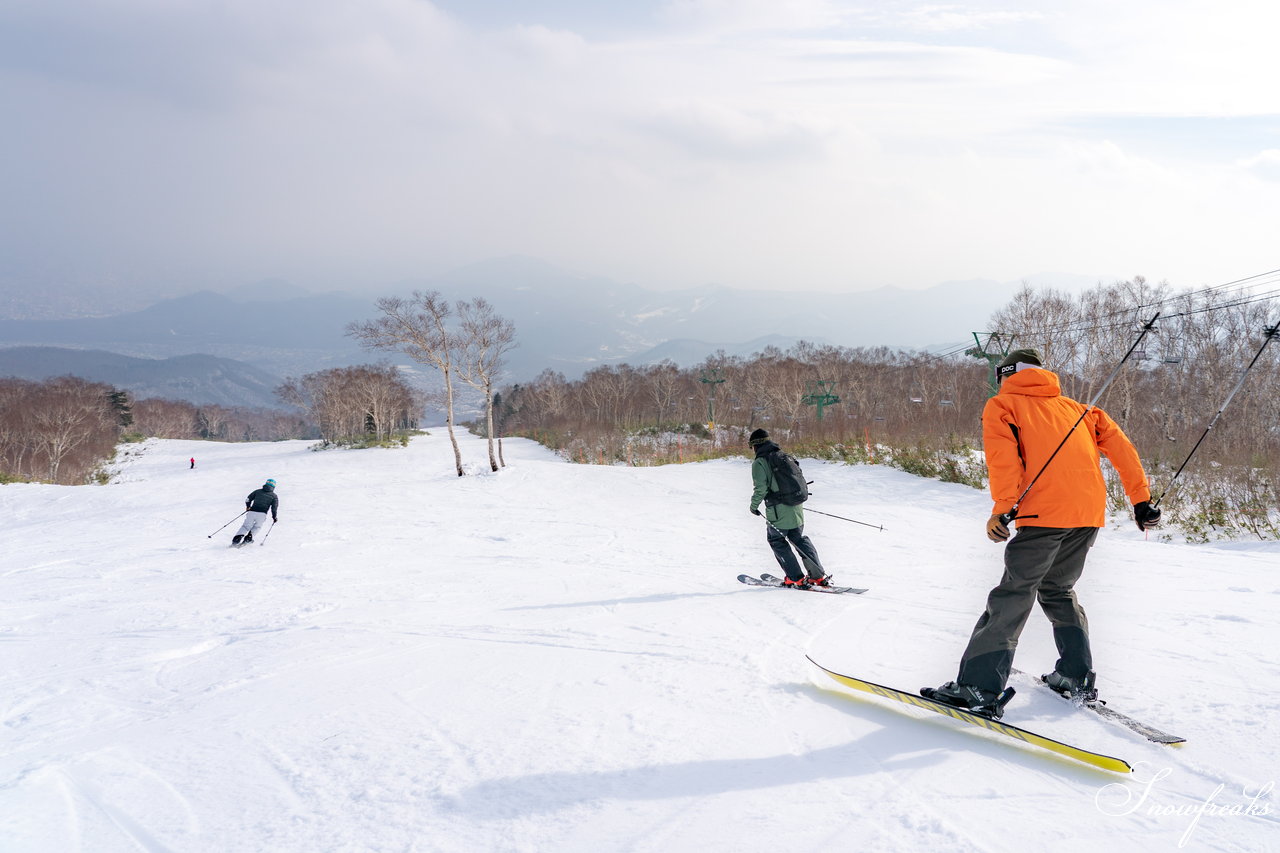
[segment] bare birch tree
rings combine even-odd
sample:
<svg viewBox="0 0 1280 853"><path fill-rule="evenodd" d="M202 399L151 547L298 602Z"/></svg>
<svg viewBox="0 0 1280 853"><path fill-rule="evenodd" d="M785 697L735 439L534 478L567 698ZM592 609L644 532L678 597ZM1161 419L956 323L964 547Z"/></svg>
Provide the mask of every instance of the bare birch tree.
<svg viewBox="0 0 1280 853"><path fill-rule="evenodd" d="M514 325L508 320L496 314L491 304L480 296L470 301L458 301L457 308L460 320L459 377L469 385L485 394L486 433L491 470L497 471L499 467L495 454L495 444L493 406L495 383L504 366L506 353L516 346Z"/></svg>
<svg viewBox="0 0 1280 853"><path fill-rule="evenodd" d="M438 370L444 381L447 431L453 448L457 477L464 474L461 455L454 429L454 398L453 381L457 363L457 338L448 325L454 310L438 291L414 291L411 298L385 297L376 300L376 307L382 312L382 316L372 320L350 323L347 328L347 334L359 340L363 346L374 349L399 351L419 363Z"/></svg>

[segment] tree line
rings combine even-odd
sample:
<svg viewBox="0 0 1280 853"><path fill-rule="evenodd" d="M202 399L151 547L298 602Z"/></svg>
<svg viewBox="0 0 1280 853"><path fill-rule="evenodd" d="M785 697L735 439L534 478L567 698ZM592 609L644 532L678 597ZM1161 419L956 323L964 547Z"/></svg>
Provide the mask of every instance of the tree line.
<svg viewBox="0 0 1280 853"><path fill-rule="evenodd" d="M12 378L0 379L0 482L19 480L42 480L50 482L83 482L87 472L112 454L122 428L131 423L126 396L108 386L72 377L63 377L42 382L35 382Z"/></svg>
<svg viewBox="0 0 1280 853"><path fill-rule="evenodd" d="M574 381L548 369L531 382L503 388L500 429L535 439L578 461L615 464L654 464L742 453L748 432L762 426L808 457L887 462L916 473L984 487L985 470L981 460L981 411L994 388L993 365L1012 348L1040 349L1046 367L1059 374L1065 394L1086 403L1116 374L1097 403L1116 419L1139 447L1157 496L1162 494L1263 342L1263 330L1280 320L1278 300L1245 298L1229 290L1180 291L1139 278L1072 293L1026 286L989 319L989 332L975 334L973 344L946 353L799 344L785 351L769 348L748 358L717 353L690 369L670 364L599 366ZM1166 505L1192 539L1233 531L1280 537L1277 485L1280 481L1280 342L1268 358L1259 358L1243 387L1168 493ZM1125 359L1142 326L1159 311L1155 332ZM1111 490L1115 508L1124 509L1118 481Z"/></svg>
<svg viewBox="0 0 1280 853"><path fill-rule="evenodd" d="M301 437L311 430L303 418L291 413L156 399L137 400L126 391L71 375L39 381L0 377L0 482L39 481L62 484L79 484L102 478L104 464L114 456L118 443L148 437L237 441L254 441Z"/></svg>
<svg viewBox="0 0 1280 853"><path fill-rule="evenodd" d="M442 376L440 392L414 387L407 372L385 363L333 368L287 378L274 392L288 410L260 410L159 399L136 400L124 390L70 376L40 382L0 378L0 481L33 480L76 485L98 478L118 443L147 437L243 441L320 437L321 446L363 446L405 443L430 402L443 402L458 476L464 473L455 431L455 384L460 382L482 393L486 410L479 431L488 436L490 467L498 471L501 451L495 447L494 407L507 353L516 345L514 327L484 298L449 302L436 292L416 292L408 299L393 297L376 300L379 318L349 324L348 333L370 349L398 351Z"/></svg>
<svg viewBox="0 0 1280 853"><path fill-rule="evenodd" d="M740 453L750 430L765 427L802 455L856 462L884 462L924 476L984 486L980 416L993 387L993 365L1012 348L1035 347L1062 381L1063 393L1087 403L1109 382L1097 400L1133 438L1151 475L1153 489L1192 539L1237 532L1280 536L1276 486L1280 477L1280 351L1260 359L1262 331L1280 321L1276 299L1248 298L1223 287L1183 292L1139 278L1074 293L1025 286L989 319L989 331L974 334L974 344L945 352L800 343L784 351L772 346L747 358L716 352L691 369L666 361L650 365L602 364L574 380L547 369L530 382L501 386L507 355L516 344L514 327L484 299L447 301L434 291L376 300L379 317L349 324L346 332L369 349L400 352L441 377L435 396L411 385L409 373L384 363L329 369L287 379L276 394L296 412L264 412L159 400L136 401L114 388L67 377L42 383L0 379L0 471L10 478L82 483L123 434L239 441L318 436L326 444L374 444L407 439L429 399L444 406L456 473L464 474L455 428L455 384L462 383L484 394L484 417L475 430L488 437L491 470L502 464L493 442L501 435L528 436L578 461L611 464L659 464ZM1139 329L1158 312L1160 317L1140 348L1132 350ZM1244 390L1214 415L1238 380ZM1123 491L1113 482L1113 502L1123 509Z"/></svg>
<svg viewBox="0 0 1280 853"><path fill-rule="evenodd" d="M406 440L410 430L416 430L425 404L423 392L413 388L395 367L385 364L336 368L310 373L298 378L289 377L276 391L277 396L285 403L303 410L309 423L314 425L325 445L383 445L395 439Z"/></svg>

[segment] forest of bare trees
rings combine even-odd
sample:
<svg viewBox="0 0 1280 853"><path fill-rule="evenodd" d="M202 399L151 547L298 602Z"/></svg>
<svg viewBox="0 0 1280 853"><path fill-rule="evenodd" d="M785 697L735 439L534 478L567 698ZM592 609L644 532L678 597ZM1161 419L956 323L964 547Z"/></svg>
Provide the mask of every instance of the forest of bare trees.
<svg viewBox="0 0 1280 853"><path fill-rule="evenodd" d="M155 399L134 400L127 392L76 377L67 376L37 382L11 378L0 379L0 482L37 481L64 484L80 484L101 479L104 465L114 456L117 443L148 437L248 441L306 437L312 430L302 417L288 413Z"/></svg>
<svg viewBox="0 0 1280 853"><path fill-rule="evenodd" d="M1280 320L1280 302L1216 289L1180 293L1138 278L1073 295L1027 286L990 319L990 331L976 336L973 344L945 354L800 344L784 352L770 348L748 359L717 354L691 370L670 364L601 366L573 381L548 370L531 382L504 389L499 428L508 434L532 437L578 461L615 464L651 464L741 453L748 432L763 425L801 456L887 462L919 474L982 486L980 416L991 389L990 364L1011 347L1035 347L1061 379L1064 393L1087 404L1113 372L1116 378L1097 402L1117 420L1135 442L1147 466L1156 496L1166 495L1173 519L1192 539L1241 532L1265 537L1280 536L1276 491L1280 469L1280 342L1253 366L1241 389L1170 490L1168 485L1266 339L1265 330ZM1158 311L1162 317L1137 351L1116 371L1141 329ZM1118 483L1112 490L1116 510L1124 507Z"/></svg>
<svg viewBox="0 0 1280 853"><path fill-rule="evenodd" d="M229 441L270 441L316 437L316 430L304 417L294 412L214 405L201 405L165 399L144 399L132 402L133 425L128 432L138 437L150 437L171 439Z"/></svg>
<svg viewBox="0 0 1280 853"><path fill-rule="evenodd" d="M499 427L508 434L530 436L582 460L651 464L707 457L741 451L745 434L760 426L787 437L790 446L811 455L863 457L875 445L930 443L980 435L976 426L986 395L986 362L946 362L924 354L889 349L818 346L802 343L784 352L771 347L749 359L718 354L693 369L682 369L669 362L643 366L600 366L574 381L547 370L531 382L505 389Z"/></svg>
<svg viewBox="0 0 1280 853"><path fill-rule="evenodd" d="M306 412L307 420L318 429L322 441L328 444L353 446L384 445L394 440L402 443L407 440L408 431L416 429L423 409L422 394L411 387L397 368L386 364L336 368L310 373L298 378L289 378L276 391L281 400Z"/></svg>
<svg viewBox="0 0 1280 853"><path fill-rule="evenodd" d="M34 382L10 378L0 379L0 482L19 480L37 480L55 483L82 483L101 462L112 455L122 430L131 423L125 396L109 386L72 377L62 377L42 382Z"/></svg>

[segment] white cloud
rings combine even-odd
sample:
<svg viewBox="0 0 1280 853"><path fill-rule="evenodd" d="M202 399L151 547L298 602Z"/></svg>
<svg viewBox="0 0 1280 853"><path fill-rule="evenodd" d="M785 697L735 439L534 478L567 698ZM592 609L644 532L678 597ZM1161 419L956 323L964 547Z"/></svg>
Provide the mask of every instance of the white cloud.
<svg viewBox="0 0 1280 853"><path fill-rule="evenodd" d="M848 16L847 4L828 0L665 0L658 13L658 19L672 26L697 30L710 29L725 32L740 30L762 30L783 31L815 29L839 24Z"/></svg>
<svg viewBox="0 0 1280 853"><path fill-rule="evenodd" d="M1259 153L1255 156L1238 161L1238 165L1261 178L1271 181L1280 181L1280 149L1269 149Z"/></svg>
<svg viewBox="0 0 1280 853"><path fill-rule="evenodd" d="M1102 271L1209 278L1223 255L1274 267L1256 223L1276 221L1280 204L1256 177L1275 178L1275 137L1250 146L1264 153L1242 160L1186 144L1176 160L1095 127L1085 120L1160 115L1280 115L1265 27L1246 21L1243 3L1200 3L895 5L825 2L671 2L661 8L658 27L602 39L532 22L478 30L426 3L407 0L228 2L199 12L116 0L67 23L39 3L0 11L0 99L19 134L0 140L0 256L66 257L81 266L151 271L216 270L229 276L358 279L404 276L514 251L651 285L722 283L805 288L927 284L958 277L1016 278L1043 269Z"/></svg>
<svg viewBox="0 0 1280 853"><path fill-rule="evenodd" d="M900 25L921 30L942 32L986 29L992 27L1040 20L1043 16L1041 12L1004 9L985 10L965 5L923 5L910 8L896 14L888 13L881 20L887 22L896 20Z"/></svg>

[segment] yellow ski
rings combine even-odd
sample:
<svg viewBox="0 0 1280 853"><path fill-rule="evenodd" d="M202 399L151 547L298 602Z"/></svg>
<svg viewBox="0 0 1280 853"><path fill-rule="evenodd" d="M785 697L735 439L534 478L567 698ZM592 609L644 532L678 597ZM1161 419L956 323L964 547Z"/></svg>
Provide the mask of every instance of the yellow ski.
<svg viewBox="0 0 1280 853"><path fill-rule="evenodd" d="M1133 767L1124 760L1072 746L1036 733L916 694L903 691L835 672L824 667L809 657L810 662L817 666L837 681L857 690L943 715L1082 762L1106 770L1123 773L1133 772Z"/></svg>

